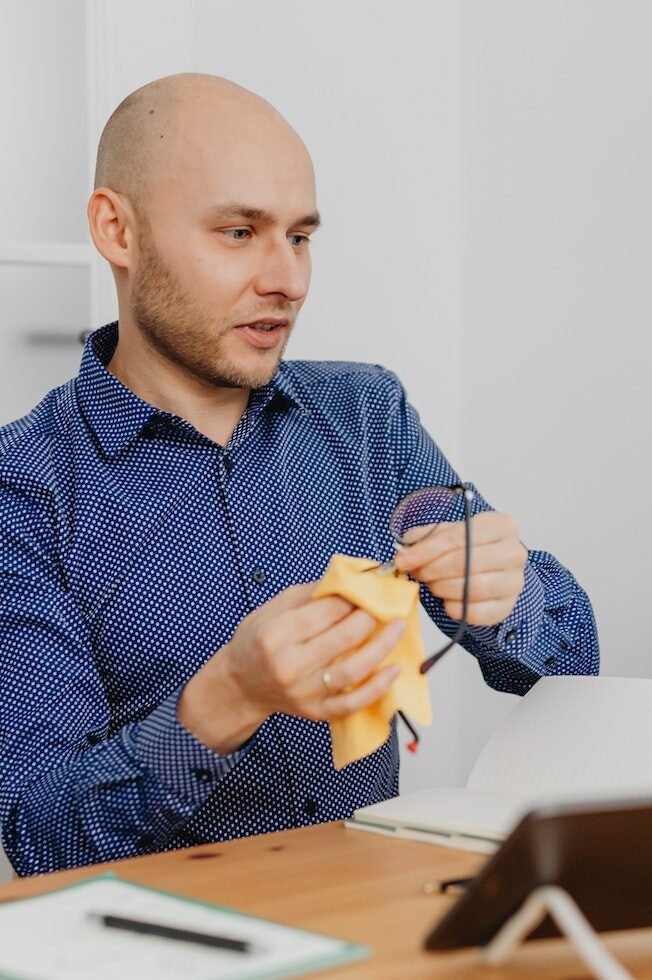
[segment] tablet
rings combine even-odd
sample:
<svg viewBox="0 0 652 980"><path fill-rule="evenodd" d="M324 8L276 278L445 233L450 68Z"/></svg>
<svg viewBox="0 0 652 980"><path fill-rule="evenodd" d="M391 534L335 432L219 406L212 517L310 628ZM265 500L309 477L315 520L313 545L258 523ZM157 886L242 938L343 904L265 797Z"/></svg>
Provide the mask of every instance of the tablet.
<svg viewBox="0 0 652 980"><path fill-rule="evenodd" d="M556 884L569 893L597 932L652 926L652 797L648 799L557 805L537 808L525 815L496 853L488 861L467 889L434 927L425 940L425 949L440 950L486 945L537 886ZM559 932L551 919L547 917L527 938L558 936Z"/></svg>

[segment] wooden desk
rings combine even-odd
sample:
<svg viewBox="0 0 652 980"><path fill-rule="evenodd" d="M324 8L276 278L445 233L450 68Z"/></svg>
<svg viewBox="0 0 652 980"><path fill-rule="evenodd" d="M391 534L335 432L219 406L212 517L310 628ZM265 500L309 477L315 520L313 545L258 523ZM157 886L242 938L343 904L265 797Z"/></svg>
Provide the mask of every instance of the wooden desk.
<svg viewBox="0 0 652 980"><path fill-rule="evenodd" d="M0 902L37 894L110 869L126 879L224 905L283 923L313 930L372 947L372 956L364 962L313 975L348 980L405 980L440 977L456 980L495 980L540 977L549 980L580 980L589 976L570 947L563 939L529 943L505 967L484 968L476 949L438 955L421 951L423 936L454 897L425 894L424 883L471 874L484 860L481 856L347 829L336 823L95 866L15 881L0 886ZM652 980L652 929L610 935L606 943L636 978Z"/></svg>

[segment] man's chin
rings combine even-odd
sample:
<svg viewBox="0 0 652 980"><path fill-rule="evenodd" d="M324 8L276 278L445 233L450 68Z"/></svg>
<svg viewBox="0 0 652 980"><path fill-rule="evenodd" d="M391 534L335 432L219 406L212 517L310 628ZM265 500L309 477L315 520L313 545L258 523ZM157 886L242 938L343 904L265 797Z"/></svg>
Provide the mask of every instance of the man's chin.
<svg viewBox="0 0 652 980"><path fill-rule="evenodd" d="M261 388L270 382L276 373L280 360L279 356L275 361L263 370L259 367L255 369L249 366L233 364L225 365L223 362L215 365L213 370L208 372L204 370L202 374L205 380L217 387L240 389L254 389Z"/></svg>

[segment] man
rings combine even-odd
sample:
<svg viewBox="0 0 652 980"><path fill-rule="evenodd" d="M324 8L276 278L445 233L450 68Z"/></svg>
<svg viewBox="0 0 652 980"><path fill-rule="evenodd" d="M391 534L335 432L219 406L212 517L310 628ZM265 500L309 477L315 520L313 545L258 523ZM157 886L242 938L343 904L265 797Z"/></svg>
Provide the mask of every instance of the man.
<svg viewBox="0 0 652 980"><path fill-rule="evenodd" d="M420 485L457 483L456 475L424 430L392 373L369 365L280 361L310 283L309 238L319 223L311 161L299 137L268 103L232 83L211 76L181 75L155 81L129 96L109 119L101 140L89 218L93 240L115 273L120 321L94 333L85 348L79 378L50 393L29 416L0 430L2 573L1 811L4 847L20 875L343 817L357 807L394 795L399 781L396 735L372 755L337 772L332 764L328 722L374 703L396 679L398 668L382 666L405 626L393 621L377 634L373 617L338 597L311 599L312 590L335 551L386 561L394 553L387 520L397 501ZM475 503L467 647L477 658L490 685L523 694L543 673L595 673L599 654L590 603L570 574L547 553L525 551L513 519L494 512L479 495ZM422 583L422 600L430 616L450 634L462 612L464 524L440 525L397 557L397 565Z"/></svg>

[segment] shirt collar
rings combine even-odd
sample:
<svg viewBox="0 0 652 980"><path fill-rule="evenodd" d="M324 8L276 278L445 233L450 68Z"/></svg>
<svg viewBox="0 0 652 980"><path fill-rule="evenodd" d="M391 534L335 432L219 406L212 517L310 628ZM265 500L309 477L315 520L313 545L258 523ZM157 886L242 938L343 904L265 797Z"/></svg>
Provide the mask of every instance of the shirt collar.
<svg viewBox="0 0 652 980"><path fill-rule="evenodd" d="M165 413L140 398L118 380L107 368L118 341L118 322L113 322L93 332L87 339L76 381L76 390L81 412L107 457L112 457L138 436L154 416L168 417ZM301 407L301 394L294 382L290 366L282 362L273 378L265 386L253 390L245 415L256 415L266 408Z"/></svg>

